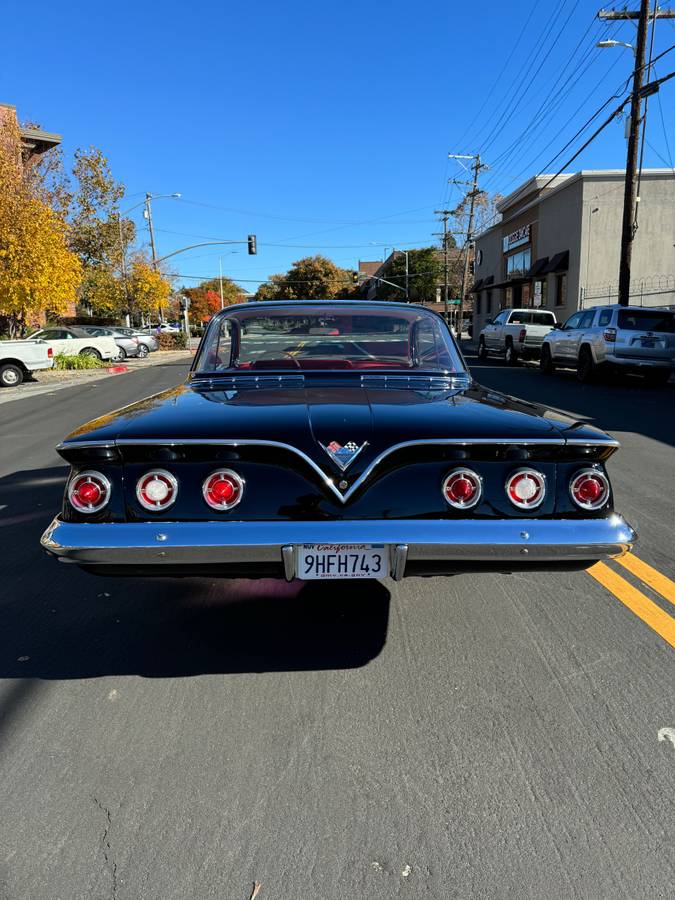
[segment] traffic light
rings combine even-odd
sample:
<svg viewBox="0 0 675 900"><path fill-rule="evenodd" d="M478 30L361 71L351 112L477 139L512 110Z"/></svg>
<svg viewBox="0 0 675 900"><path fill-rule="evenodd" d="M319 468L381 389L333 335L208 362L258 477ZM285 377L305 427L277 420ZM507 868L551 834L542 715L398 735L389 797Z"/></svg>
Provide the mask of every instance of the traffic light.
<svg viewBox="0 0 675 900"><path fill-rule="evenodd" d="M352 274L352 280L354 284L359 284L359 274L357 271L353 271Z"/></svg>
<svg viewBox="0 0 675 900"><path fill-rule="evenodd" d="M257 242L256 235L248 235L248 255L257 255Z"/></svg>

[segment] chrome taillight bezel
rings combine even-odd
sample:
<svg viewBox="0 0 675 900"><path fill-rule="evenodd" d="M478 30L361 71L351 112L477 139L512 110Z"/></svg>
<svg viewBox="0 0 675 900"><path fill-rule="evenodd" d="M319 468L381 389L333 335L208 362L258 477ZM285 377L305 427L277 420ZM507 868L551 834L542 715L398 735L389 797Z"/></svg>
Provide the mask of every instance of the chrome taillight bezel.
<svg viewBox="0 0 675 900"><path fill-rule="evenodd" d="M519 509L528 510L537 509L544 501L546 494L546 476L538 470L528 467L523 467L516 470L510 474L505 483L505 492L510 503ZM539 494L531 500L523 500L515 498L511 495L511 487L513 482L519 477L525 475L529 476L539 485Z"/></svg>
<svg viewBox="0 0 675 900"><path fill-rule="evenodd" d="M447 474L442 485L442 493L445 500L449 505L456 509L466 510L475 507L481 500L483 493L483 480L480 474L469 468L465 467L457 467ZM476 494L467 501L453 500L448 496L447 489L449 483L452 479L464 477L476 486Z"/></svg>
<svg viewBox="0 0 675 900"><path fill-rule="evenodd" d="M106 506L110 499L112 487L109 479L101 473L95 470L86 470L72 475L68 483L66 491L69 503L74 510L85 515L93 514L98 512ZM99 489L102 489L102 496L98 503L81 506L74 502L73 499L78 483L87 479L94 483L99 482Z"/></svg>
<svg viewBox="0 0 675 900"><path fill-rule="evenodd" d="M152 512L161 512L171 507L176 501L178 494L178 482L175 476L171 473L164 469L151 469L138 478L136 485L136 498L140 505L145 509ZM160 480L164 479L169 484L171 491L168 498L164 501L158 501L154 502L145 498L143 492L145 485L144 483L153 477Z"/></svg>
<svg viewBox="0 0 675 900"><path fill-rule="evenodd" d="M590 468L584 468L574 473L569 482L569 493L573 503L582 510L597 510L607 505L609 501L611 490L609 481L606 475L598 469ZM584 502L577 499L574 493L574 486L579 480L591 476L600 481L604 489L603 495L597 500Z"/></svg>
<svg viewBox="0 0 675 900"><path fill-rule="evenodd" d="M232 509L240 503L243 497L245 486L245 480L236 472L230 469L223 468L211 472L204 481L202 485L202 494L205 501L210 508L219 511L227 511ZM229 479L237 485L237 492L233 500L217 502L213 498L209 497L209 484L213 479L218 477Z"/></svg>

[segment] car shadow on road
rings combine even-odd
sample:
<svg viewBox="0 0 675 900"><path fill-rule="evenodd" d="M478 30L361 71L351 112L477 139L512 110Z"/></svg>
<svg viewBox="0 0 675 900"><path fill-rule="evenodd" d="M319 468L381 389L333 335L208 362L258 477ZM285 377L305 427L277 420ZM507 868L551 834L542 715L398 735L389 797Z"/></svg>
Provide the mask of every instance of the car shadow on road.
<svg viewBox="0 0 675 900"><path fill-rule="evenodd" d="M510 367L496 357L481 360L464 347L465 358L473 376L481 386L508 394L531 403L566 412L611 433L622 432L634 432L675 447L675 416L673 412L673 401L675 397L675 384L653 389L647 386L640 377L620 374L609 374L590 384L580 384L574 371L561 369L550 375L544 375L532 362Z"/></svg>
<svg viewBox="0 0 675 900"><path fill-rule="evenodd" d="M132 674L150 677L171 677L215 673L340 669L364 666L381 652L387 637L390 595L385 585L375 581L295 582L251 580L104 578L83 573L76 566L59 564L39 547L39 537L59 507L68 467L18 472L0 480L0 536L4 553L0 607L0 678L63 679Z"/></svg>

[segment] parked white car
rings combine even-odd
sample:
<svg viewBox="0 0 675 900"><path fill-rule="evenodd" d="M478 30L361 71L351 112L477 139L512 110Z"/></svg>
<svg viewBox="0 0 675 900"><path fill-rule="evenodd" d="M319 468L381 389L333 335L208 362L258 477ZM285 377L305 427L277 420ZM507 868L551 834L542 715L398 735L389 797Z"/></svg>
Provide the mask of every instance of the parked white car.
<svg viewBox="0 0 675 900"><path fill-rule="evenodd" d="M25 377L33 371L52 368L54 364L52 349L44 342L39 340L11 340L9 341L0 341L0 386L7 387L14 387L22 383Z"/></svg>
<svg viewBox="0 0 675 900"><path fill-rule="evenodd" d="M31 335L29 340L39 339L45 342L52 350L54 355L61 353L68 355L88 355L103 360L111 360L118 356L118 346L113 337L107 336L93 336L76 327L56 326L43 329Z"/></svg>
<svg viewBox="0 0 675 900"><path fill-rule="evenodd" d="M508 365L515 365L519 358L538 358L544 338L557 324L553 312L547 310L527 309L502 309L495 318L486 320L485 326L480 333L478 343L478 357L484 359L491 353L497 353L503 356Z"/></svg>

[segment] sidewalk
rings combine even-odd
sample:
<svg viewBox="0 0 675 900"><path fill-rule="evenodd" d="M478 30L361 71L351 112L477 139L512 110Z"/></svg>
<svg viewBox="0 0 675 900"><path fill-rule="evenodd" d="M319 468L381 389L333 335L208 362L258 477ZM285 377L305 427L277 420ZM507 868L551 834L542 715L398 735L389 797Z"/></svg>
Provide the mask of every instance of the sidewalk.
<svg viewBox="0 0 675 900"><path fill-rule="evenodd" d="M53 369L35 372L30 380L24 381L18 388L0 388L0 404L30 396L37 396L73 386L129 373L154 366L167 365L190 364L194 356L194 350L173 350L169 351L156 351L144 359L128 359L119 364L112 364L105 368L75 371Z"/></svg>

